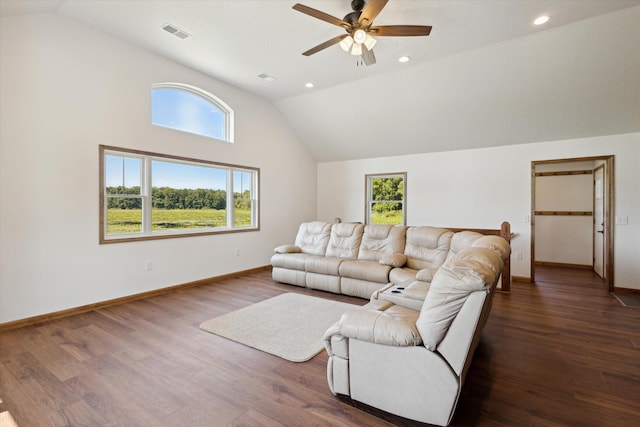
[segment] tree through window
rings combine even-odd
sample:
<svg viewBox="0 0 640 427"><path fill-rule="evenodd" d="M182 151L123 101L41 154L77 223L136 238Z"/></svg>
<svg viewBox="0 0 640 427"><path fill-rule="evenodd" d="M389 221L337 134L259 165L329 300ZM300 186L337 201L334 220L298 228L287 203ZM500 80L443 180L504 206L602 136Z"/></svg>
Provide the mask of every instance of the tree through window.
<svg viewBox="0 0 640 427"><path fill-rule="evenodd" d="M366 224L389 224L402 225L406 224L406 211L405 207L406 201L406 173L395 173L391 174L384 174L366 175L366 188L367 196L366 219Z"/></svg>

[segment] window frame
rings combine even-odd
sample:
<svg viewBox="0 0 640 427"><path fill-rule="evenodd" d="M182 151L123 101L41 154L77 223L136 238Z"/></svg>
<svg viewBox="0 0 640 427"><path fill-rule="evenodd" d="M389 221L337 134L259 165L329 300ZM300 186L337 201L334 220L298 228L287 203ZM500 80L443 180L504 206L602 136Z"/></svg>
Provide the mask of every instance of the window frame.
<svg viewBox="0 0 640 427"><path fill-rule="evenodd" d="M260 169L256 167L238 165L211 161L125 148L99 144L99 243L103 244L185 237L260 231ZM154 160L182 164L219 168L226 171L227 175L226 202L226 211L227 225L223 227L174 231L151 231L152 201L152 189L153 185L151 168L146 166ZM142 199L142 231L139 233L107 235L107 220L108 196L106 190L106 158L108 154L142 159L140 183L140 195L132 195ZM252 185L251 212L252 224L248 226L235 226L235 213L233 175L235 171L244 172L250 172L253 177Z"/></svg>
<svg viewBox="0 0 640 427"><path fill-rule="evenodd" d="M405 226L407 223L407 172L394 172L392 173L387 173L365 174L365 224L372 224L371 219L372 204L378 202L382 202L379 200L376 201L372 200L372 183L375 178L402 178L403 182L403 198L401 202L402 206L402 223L397 225L401 225ZM398 202L394 200L388 202Z"/></svg>
<svg viewBox="0 0 640 427"><path fill-rule="evenodd" d="M223 140L197 132L193 132L169 126L153 123L153 95L151 98L150 112L152 117L151 124L155 126L200 136L218 141L222 141L230 143L234 143L234 112L232 108L218 97L208 92L197 87L181 83L171 82L166 82L162 83L155 83L151 85L151 96L155 89L168 89L179 90L199 97L211 104L217 109L224 114L224 133Z"/></svg>

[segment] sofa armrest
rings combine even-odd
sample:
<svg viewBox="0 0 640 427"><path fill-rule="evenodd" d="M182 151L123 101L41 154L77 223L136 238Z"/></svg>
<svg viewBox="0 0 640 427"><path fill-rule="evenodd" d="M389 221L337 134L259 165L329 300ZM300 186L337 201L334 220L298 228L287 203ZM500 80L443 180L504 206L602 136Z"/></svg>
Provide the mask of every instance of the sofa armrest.
<svg viewBox="0 0 640 427"><path fill-rule="evenodd" d="M381 294L389 289L394 287L393 283L387 283L389 284L385 285L381 288L373 292L373 293L370 298L370 301L381 300L380 296Z"/></svg>
<svg viewBox="0 0 640 427"><path fill-rule="evenodd" d="M332 338L336 336L351 338L378 344L394 346L416 346L422 344L422 340L416 326L416 321L419 315L418 311L395 305L382 301L375 301L361 308L345 312L339 321L327 330L324 337L326 345L330 346ZM384 308L379 311L376 306Z"/></svg>
<svg viewBox="0 0 640 427"><path fill-rule="evenodd" d="M294 245L288 244L286 245L282 245L275 248L274 251L276 253L282 253L280 254L289 253L301 253L302 251L303 250L299 247Z"/></svg>
<svg viewBox="0 0 640 427"><path fill-rule="evenodd" d="M422 269L417 271L416 274L416 280L426 282L431 282L434 276L438 270L437 268L424 268Z"/></svg>
<svg viewBox="0 0 640 427"><path fill-rule="evenodd" d="M384 254L380 257L379 262L381 265L385 265L393 267L401 267L405 265L407 261L406 255L399 253L395 253L391 254Z"/></svg>

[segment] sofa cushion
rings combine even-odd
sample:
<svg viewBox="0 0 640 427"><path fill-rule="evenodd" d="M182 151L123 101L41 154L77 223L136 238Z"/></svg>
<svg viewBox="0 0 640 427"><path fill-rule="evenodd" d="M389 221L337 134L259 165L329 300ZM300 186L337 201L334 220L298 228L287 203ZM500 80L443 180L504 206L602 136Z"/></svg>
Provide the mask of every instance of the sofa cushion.
<svg viewBox="0 0 640 427"><path fill-rule="evenodd" d="M339 273L339 269L340 265L344 260L340 258L330 257L314 256L310 256L305 259L304 270L308 272L315 273L337 276Z"/></svg>
<svg viewBox="0 0 640 427"><path fill-rule="evenodd" d="M329 241L332 224L318 221L302 223L299 228L295 241L295 246L299 247L303 253L306 253L314 255L325 255L326 249Z"/></svg>
<svg viewBox="0 0 640 427"><path fill-rule="evenodd" d="M363 260L371 260L378 261L382 255L386 254L403 253L405 243L406 227L382 224L370 224L365 226L358 255L358 259Z"/></svg>
<svg viewBox="0 0 640 427"><path fill-rule="evenodd" d="M390 271L389 276L389 281L396 285L401 285L407 282L415 280L415 275L416 277L417 270L411 268L405 267L400 268L394 268Z"/></svg>
<svg viewBox="0 0 640 427"><path fill-rule="evenodd" d="M487 248L495 251L501 256L503 260L506 260L509 256L511 252L511 248L508 242L504 238L497 236L490 235L488 236L483 236L479 238L473 242L472 247L478 247Z"/></svg>
<svg viewBox="0 0 640 427"><path fill-rule="evenodd" d="M339 275L343 277L356 279L385 284L389 282L389 272L392 268L387 265L382 265L376 261L354 260L344 260L339 267Z"/></svg>
<svg viewBox="0 0 640 427"><path fill-rule="evenodd" d="M495 251L485 248L466 248L455 255L440 268L433 278L418 319L417 326L425 346L430 350L435 351L438 345L447 333L448 329L470 293L478 291L487 291L495 285L503 267L502 258Z"/></svg>
<svg viewBox="0 0 640 427"><path fill-rule="evenodd" d="M356 259L359 251L364 228L364 225L359 223L338 223L332 225L329 241L326 252L326 256L331 257L336 257L350 259Z"/></svg>
<svg viewBox="0 0 640 427"><path fill-rule="evenodd" d="M462 250L472 246L475 241L483 237L481 233L470 231L464 231L456 232L452 237L449 251L447 255L447 261Z"/></svg>
<svg viewBox="0 0 640 427"><path fill-rule="evenodd" d="M449 251L450 247L451 239L454 233L449 230L441 228L426 226L408 227L406 234L406 243L404 252L407 257L406 267L416 270L420 270L424 268L438 268L443 264Z"/></svg>

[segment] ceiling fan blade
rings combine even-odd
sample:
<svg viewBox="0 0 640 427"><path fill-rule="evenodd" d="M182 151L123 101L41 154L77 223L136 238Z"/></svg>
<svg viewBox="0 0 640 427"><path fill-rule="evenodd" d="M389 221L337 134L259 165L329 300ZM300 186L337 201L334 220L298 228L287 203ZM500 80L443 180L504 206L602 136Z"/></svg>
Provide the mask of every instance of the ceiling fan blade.
<svg viewBox="0 0 640 427"><path fill-rule="evenodd" d="M372 65L376 63L376 59L373 50L369 50L365 45L362 45L362 58L366 66L368 66Z"/></svg>
<svg viewBox="0 0 640 427"><path fill-rule="evenodd" d="M373 21L381 11L387 4L388 0L368 0L368 1L363 9L361 14L357 22L364 25L363 26L371 25Z"/></svg>
<svg viewBox="0 0 640 427"><path fill-rule="evenodd" d="M312 48L302 53L304 54L301 55L308 56L312 55L333 45L338 43L345 38L348 37L348 34L344 34L339 36L338 36L331 39Z"/></svg>
<svg viewBox="0 0 640 427"><path fill-rule="evenodd" d="M345 28L350 28L350 24L340 19L335 17L313 8L297 3L292 7L293 9L313 17L332 24L338 26Z"/></svg>
<svg viewBox="0 0 640 427"><path fill-rule="evenodd" d="M376 36L427 36L430 34L432 27L430 26L408 25L392 25L388 26L382 26L370 27L369 33Z"/></svg>

